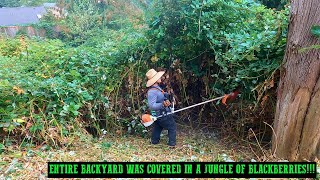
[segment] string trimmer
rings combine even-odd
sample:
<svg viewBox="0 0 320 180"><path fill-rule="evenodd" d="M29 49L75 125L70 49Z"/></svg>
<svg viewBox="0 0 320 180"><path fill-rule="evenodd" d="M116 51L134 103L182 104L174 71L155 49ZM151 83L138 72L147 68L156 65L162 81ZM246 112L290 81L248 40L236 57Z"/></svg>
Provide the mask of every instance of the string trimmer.
<svg viewBox="0 0 320 180"><path fill-rule="evenodd" d="M236 98L240 91L240 88L237 88L236 90L229 94L224 95L213 99L209 100L196 104L190 106L174 111L174 108L172 111L162 115L158 116L153 116L149 114L143 114L141 118L142 119L141 121L144 126L147 127L153 124L157 119L167 115L173 114L178 112L186 110L197 106L222 99L222 104L227 105L226 103L229 99L232 101Z"/></svg>

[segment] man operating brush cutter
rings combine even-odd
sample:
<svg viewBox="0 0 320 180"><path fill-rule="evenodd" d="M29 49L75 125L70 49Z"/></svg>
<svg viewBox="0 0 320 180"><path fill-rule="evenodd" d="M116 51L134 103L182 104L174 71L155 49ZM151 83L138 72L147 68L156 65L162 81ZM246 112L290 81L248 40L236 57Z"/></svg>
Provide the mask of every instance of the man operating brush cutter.
<svg viewBox="0 0 320 180"><path fill-rule="evenodd" d="M237 97L240 92L240 86L235 90L229 94L209 100L190 106L174 111L174 105L172 108L170 107L171 103L166 98L168 94L163 91L159 86L161 82L161 78L164 73L163 71L157 73L153 68L146 73L147 79L148 77L147 87L151 87L148 91L148 104L150 111L151 109L151 114L143 114L141 118L142 124L146 127L150 126L151 124L156 123L153 129L151 143L155 144L159 143L161 131L164 129L168 129L169 141L168 145L174 146L176 142L176 124L172 116L172 114L194 107L221 99L222 104L228 107L228 103L233 101Z"/></svg>
<svg viewBox="0 0 320 180"><path fill-rule="evenodd" d="M175 147L176 143L176 123L172 115L171 115L167 113L171 113L171 102L168 100L169 94L163 91L159 86L162 81L161 78L165 72L163 71L158 72L153 69L150 69L146 74L146 76L148 80L146 85L149 89L147 95L148 102L148 106L151 112L151 115L156 117L162 115L161 117L157 118L157 121L155 121L154 126L152 132L151 143L154 144L158 144L160 140L160 135L163 129L169 130L168 131L169 140L168 145L171 147Z"/></svg>

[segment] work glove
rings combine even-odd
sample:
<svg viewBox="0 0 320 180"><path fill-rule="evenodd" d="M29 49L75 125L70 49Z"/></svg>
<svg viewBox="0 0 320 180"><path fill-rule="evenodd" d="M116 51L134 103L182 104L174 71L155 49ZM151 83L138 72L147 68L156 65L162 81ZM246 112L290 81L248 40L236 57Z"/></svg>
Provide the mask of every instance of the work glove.
<svg viewBox="0 0 320 180"><path fill-rule="evenodd" d="M163 102L163 106L166 107L170 106L171 104L169 100L166 100Z"/></svg>

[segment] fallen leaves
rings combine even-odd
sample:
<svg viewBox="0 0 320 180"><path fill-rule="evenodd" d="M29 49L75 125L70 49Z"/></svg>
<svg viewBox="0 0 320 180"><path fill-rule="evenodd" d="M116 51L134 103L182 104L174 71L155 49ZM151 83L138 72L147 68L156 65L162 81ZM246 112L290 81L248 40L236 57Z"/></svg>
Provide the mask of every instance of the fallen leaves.
<svg viewBox="0 0 320 180"><path fill-rule="evenodd" d="M201 144L198 137L190 135L177 135L177 145L175 149L169 148L166 143L168 139L166 135L162 137L159 144L155 145L151 145L148 138L145 138L133 136L120 136L116 137L111 135L107 135L99 141L94 140L91 136L82 135L86 137L81 141L75 141L74 145L65 148L48 150L48 148L33 148L32 155L27 155L31 153L17 151L18 148L13 148L3 156L0 156L0 164L0 174L7 172L4 176L14 179L40 179L44 177L47 171L47 162L77 162L81 161L92 162L102 161L115 162L156 162L183 161L188 162L195 161L200 162L204 161L209 162L216 161L219 156L219 153L226 153L233 160L236 153L237 152L227 150L223 145L209 138L201 138ZM44 144L43 146L48 146Z"/></svg>

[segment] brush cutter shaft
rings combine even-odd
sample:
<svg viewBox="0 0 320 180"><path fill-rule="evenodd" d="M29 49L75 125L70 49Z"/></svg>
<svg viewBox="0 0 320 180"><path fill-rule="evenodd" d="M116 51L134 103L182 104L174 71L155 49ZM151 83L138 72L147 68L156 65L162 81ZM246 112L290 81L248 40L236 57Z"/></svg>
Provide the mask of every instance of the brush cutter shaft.
<svg viewBox="0 0 320 180"><path fill-rule="evenodd" d="M191 108L204 104L214 101L222 99L224 96L220 96L222 97L219 97L209 100L196 104L183 108L173 112L170 112L164 115L157 116L157 118L172 114L185 110L189 109L190 108Z"/></svg>
<svg viewBox="0 0 320 180"><path fill-rule="evenodd" d="M149 114L144 114L141 116L141 120L142 124L146 127L150 126L153 122L157 120L157 118L159 118L168 115L176 113L182 111L204 104L214 101L222 99L223 102L222 103L226 105L225 103L228 98L229 98L232 100L236 98L240 91L240 87L239 87L231 93L227 95L222 96L209 100L196 104L180 109L176 111L174 111L174 105L173 103L171 108L169 108L173 111L165 114L155 117Z"/></svg>
<svg viewBox="0 0 320 180"><path fill-rule="evenodd" d="M180 109L176 111L174 111L174 103L173 106L173 112L166 113L166 114L155 117L149 114L143 114L141 118L142 120L143 125L146 127L147 127L154 123L153 122L157 120L157 118L158 118L168 115L176 113L184 110L198 106L204 104L214 101L218 100L223 98L225 96L220 96L222 97L218 97L214 99L213 99L203 102Z"/></svg>

